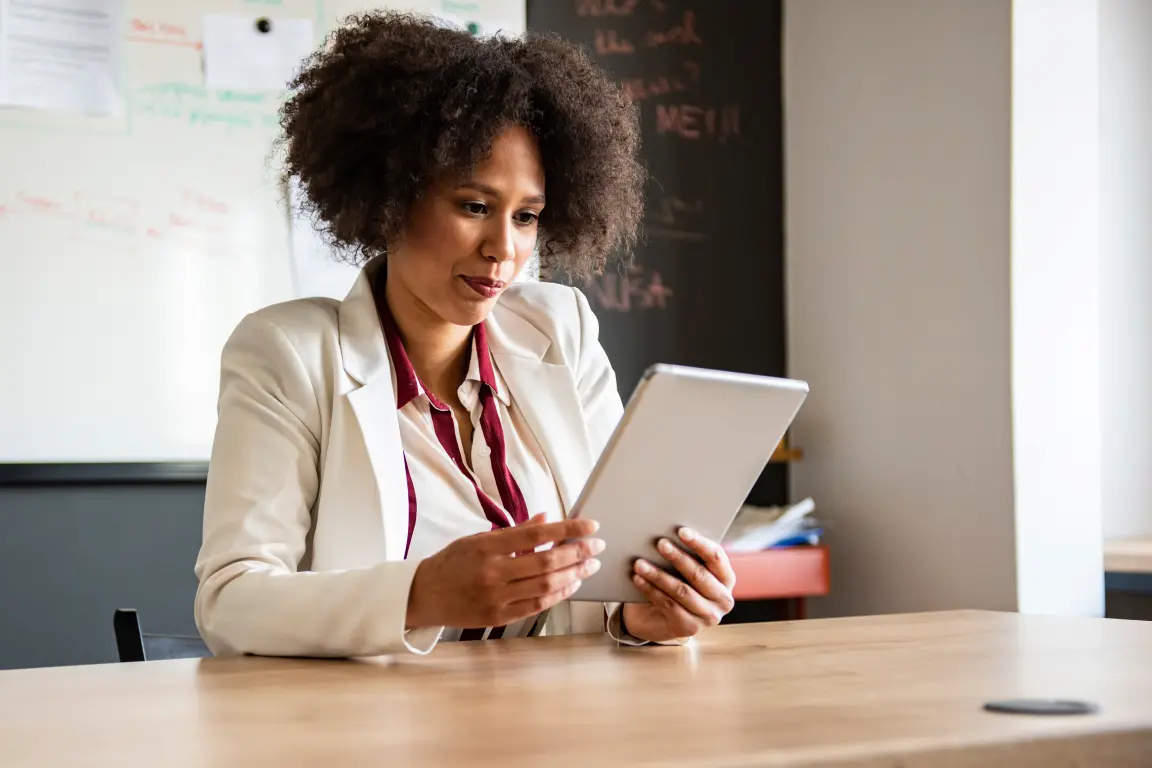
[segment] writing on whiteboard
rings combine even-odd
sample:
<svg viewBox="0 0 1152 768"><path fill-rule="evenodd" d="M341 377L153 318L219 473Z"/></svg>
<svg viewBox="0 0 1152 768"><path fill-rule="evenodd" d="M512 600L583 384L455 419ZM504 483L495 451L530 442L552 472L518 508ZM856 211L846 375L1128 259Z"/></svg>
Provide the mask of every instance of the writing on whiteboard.
<svg viewBox="0 0 1152 768"><path fill-rule="evenodd" d="M94 190L73 190L64 194L51 194L33 189L21 189L9 200L0 200L0 223L13 223L20 220L41 221L52 226L64 226L74 239L83 239L98 235L102 241L114 237L116 242L128 244L137 238L153 240L177 240L209 245L218 244L232 229L231 206L217 196L189 187L166 204Z"/></svg>
<svg viewBox="0 0 1152 768"><path fill-rule="evenodd" d="M276 95L262 92L230 89L224 90L211 90L202 86L179 82L162 82L139 87L131 93L129 108L135 117L181 122L189 126L204 129L221 129L231 132L237 130L275 129L280 124L277 112L279 101Z"/></svg>
<svg viewBox="0 0 1152 768"><path fill-rule="evenodd" d="M125 38L131 42L170 45L198 49L202 47L200 41L190 38L186 27L182 24L145 18L132 18L129 23L129 33Z"/></svg>

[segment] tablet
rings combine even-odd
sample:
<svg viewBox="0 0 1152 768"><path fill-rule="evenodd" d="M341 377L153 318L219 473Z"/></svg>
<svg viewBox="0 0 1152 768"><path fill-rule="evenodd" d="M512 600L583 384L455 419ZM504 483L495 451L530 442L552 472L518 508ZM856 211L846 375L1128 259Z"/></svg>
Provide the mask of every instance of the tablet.
<svg viewBox="0 0 1152 768"><path fill-rule="evenodd" d="M674 573L678 573L654 547L661 536L680 544L675 531L684 525L717 542L722 539L808 394L808 385L801 381L660 364L648 368L629 400L625 412L568 517L595 518L601 525L595 536L606 541L599 572L586 579L571 599L580 601L643 602L647 599L631 582L634 562L639 556Z"/></svg>

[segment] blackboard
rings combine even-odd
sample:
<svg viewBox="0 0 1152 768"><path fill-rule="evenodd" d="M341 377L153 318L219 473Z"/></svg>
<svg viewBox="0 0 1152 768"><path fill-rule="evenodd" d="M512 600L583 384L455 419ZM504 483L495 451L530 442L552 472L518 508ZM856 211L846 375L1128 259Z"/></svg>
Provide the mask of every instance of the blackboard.
<svg viewBox="0 0 1152 768"><path fill-rule="evenodd" d="M617 373L621 395L626 399L649 364L660 362L780 376L786 373L785 339L783 201L782 9L780 0L528 0L528 30L553 33L582 45L639 105L643 137L642 157L650 175L646 199L644 240L627 261L617 257L602 276L581 284L601 322L601 339ZM754 504L786 502L786 471L772 465L748 500Z"/></svg>

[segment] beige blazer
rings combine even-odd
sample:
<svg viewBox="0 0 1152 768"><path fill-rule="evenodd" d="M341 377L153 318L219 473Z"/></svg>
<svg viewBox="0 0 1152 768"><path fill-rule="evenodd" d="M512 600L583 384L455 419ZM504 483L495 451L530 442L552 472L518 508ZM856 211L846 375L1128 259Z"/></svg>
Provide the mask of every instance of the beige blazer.
<svg viewBox="0 0 1152 768"><path fill-rule="evenodd" d="M417 562L404 561L408 503L392 370L366 272L360 275L345 300L310 299L285 302L250 314L240 323L224 347L216 432L208 477L202 546L195 568L199 582L194 615L203 638L216 655L358 656L432 649L441 628L404 629L408 595ZM515 283L506 290L488 320L490 346L497 366L546 455L566 509L571 508L622 413L614 373L598 339L598 323L583 294L572 288L548 283ZM604 631L604 605L572 602L571 632L583 633Z"/></svg>

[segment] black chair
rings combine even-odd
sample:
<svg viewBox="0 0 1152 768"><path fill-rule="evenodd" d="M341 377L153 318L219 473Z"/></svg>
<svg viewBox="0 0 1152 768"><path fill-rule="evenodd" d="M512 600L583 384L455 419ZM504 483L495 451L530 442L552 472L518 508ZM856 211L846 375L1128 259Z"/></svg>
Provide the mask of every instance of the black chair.
<svg viewBox="0 0 1152 768"><path fill-rule="evenodd" d="M113 622L116 642L120 662L129 662L194 658L210 658L212 654L199 636L158 635L142 633L136 609L122 609L115 611Z"/></svg>

